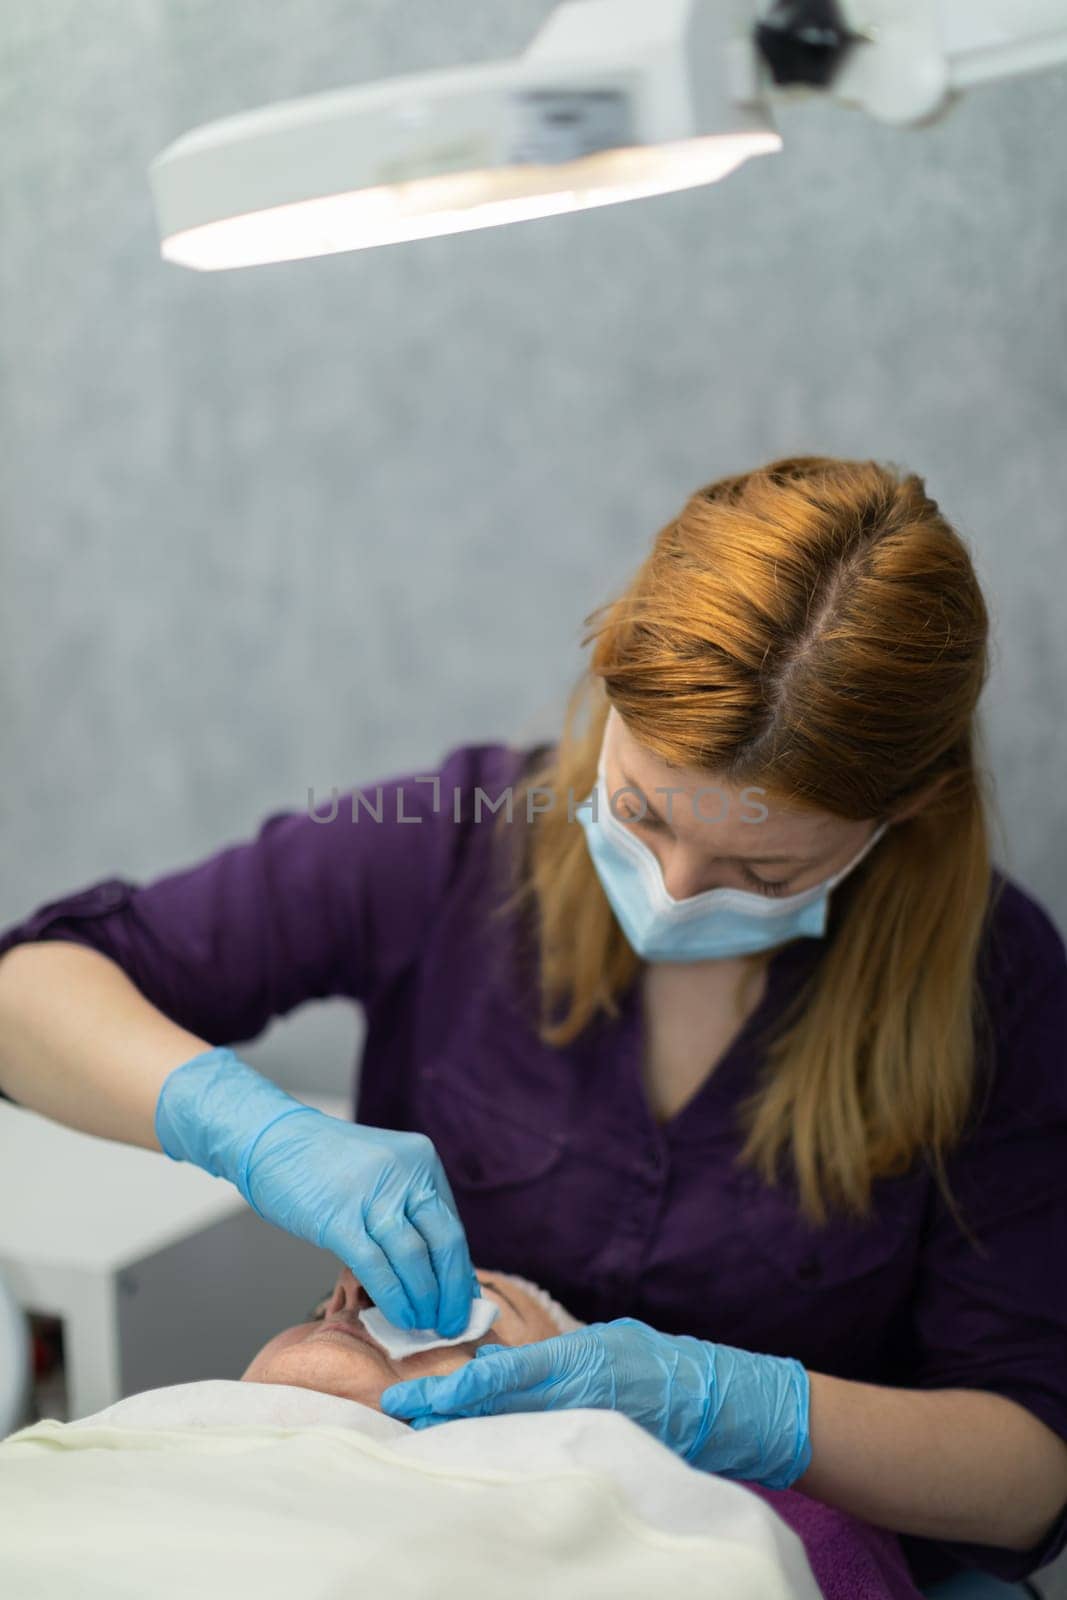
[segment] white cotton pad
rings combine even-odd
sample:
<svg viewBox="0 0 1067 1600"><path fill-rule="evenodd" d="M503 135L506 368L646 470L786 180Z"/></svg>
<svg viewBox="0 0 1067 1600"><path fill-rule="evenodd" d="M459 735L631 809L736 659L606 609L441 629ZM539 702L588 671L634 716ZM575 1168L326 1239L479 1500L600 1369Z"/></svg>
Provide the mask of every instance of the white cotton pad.
<svg viewBox="0 0 1067 1600"><path fill-rule="evenodd" d="M497 1303L482 1297L472 1299L471 1315L465 1331L451 1338L440 1337L433 1329L402 1329L390 1323L376 1306L362 1309L359 1313L360 1320L374 1339L383 1347L391 1358L398 1359L420 1352L479 1339L487 1332L497 1318L500 1308Z"/></svg>

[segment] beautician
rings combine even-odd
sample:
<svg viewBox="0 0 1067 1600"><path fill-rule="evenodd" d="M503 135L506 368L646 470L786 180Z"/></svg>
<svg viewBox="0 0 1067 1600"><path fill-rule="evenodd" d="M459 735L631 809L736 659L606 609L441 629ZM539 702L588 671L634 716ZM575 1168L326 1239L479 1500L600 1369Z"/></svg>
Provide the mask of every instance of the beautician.
<svg viewBox="0 0 1067 1600"><path fill-rule="evenodd" d="M491 1411L584 1406L619 1408L699 1469L807 1493L899 1533L920 1584L967 1566L1015 1579L1050 1560L1067 1541L1067 973L1064 943L1042 904L992 865L976 707L987 671L987 613L968 552L918 478L871 462L797 457L706 486L664 527L627 591L588 618L592 656L557 743L523 751L499 743L454 747L439 765L266 818L253 837L143 886L115 877L43 906L0 938L0 1088L15 1102L87 1132L163 1151L231 1181L260 1215L338 1256L393 1322L460 1334L471 1311L474 1260L541 1282L591 1326L532 1347L486 1350L453 1375L392 1386L382 1404L417 1427ZM353 1123L304 1107L244 1063L232 1048L312 997L360 1001L367 1027Z"/></svg>

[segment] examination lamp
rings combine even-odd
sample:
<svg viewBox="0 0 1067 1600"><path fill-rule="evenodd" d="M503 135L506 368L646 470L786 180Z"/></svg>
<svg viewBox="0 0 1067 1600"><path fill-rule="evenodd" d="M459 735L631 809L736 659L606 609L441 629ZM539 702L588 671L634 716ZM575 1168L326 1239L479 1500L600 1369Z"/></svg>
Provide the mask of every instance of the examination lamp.
<svg viewBox="0 0 1067 1600"><path fill-rule="evenodd" d="M782 148L771 116L773 105L818 94L896 125L931 122L966 88L983 81L1053 66L1067 60L1067 0L780 0L769 7L754 0L571 0L555 9L525 52L515 60L407 76L282 102L196 128L168 147L150 167L164 259L202 270L262 264L480 228L718 182L750 158Z"/></svg>

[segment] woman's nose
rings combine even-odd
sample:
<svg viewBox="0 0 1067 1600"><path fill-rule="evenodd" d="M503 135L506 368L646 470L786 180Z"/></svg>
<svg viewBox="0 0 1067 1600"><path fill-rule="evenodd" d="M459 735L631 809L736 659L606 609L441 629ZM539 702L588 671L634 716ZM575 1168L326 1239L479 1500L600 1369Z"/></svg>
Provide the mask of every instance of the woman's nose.
<svg viewBox="0 0 1067 1600"><path fill-rule="evenodd" d="M327 1310L327 1315L332 1315L342 1311L357 1311L373 1305L372 1299L348 1267L344 1267L336 1280Z"/></svg>

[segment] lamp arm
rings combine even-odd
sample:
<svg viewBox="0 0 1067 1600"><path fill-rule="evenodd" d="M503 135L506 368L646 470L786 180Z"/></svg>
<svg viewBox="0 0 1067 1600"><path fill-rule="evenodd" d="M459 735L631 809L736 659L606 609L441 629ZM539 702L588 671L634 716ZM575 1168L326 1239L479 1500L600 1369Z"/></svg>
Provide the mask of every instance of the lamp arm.
<svg viewBox="0 0 1067 1600"><path fill-rule="evenodd" d="M890 123L925 123L939 118L962 92L980 83L1067 64L1067 0L778 0L777 4L761 8L779 32L800 38L806 30L821 30L823 37L841 36L832 76L822 87L776 82L766 82L762 89L770 103L819 93ZM837 13L832 28L826 29L827 13Z"/></svg>
<svg viewBox="0 0 1067 1600"><path fill-rule="evenodd" d="M935 0L935 10L949 65L951 89L965 89L980 82L1049 68L1067 62L1067 7L1062 0Z"/></svg>

